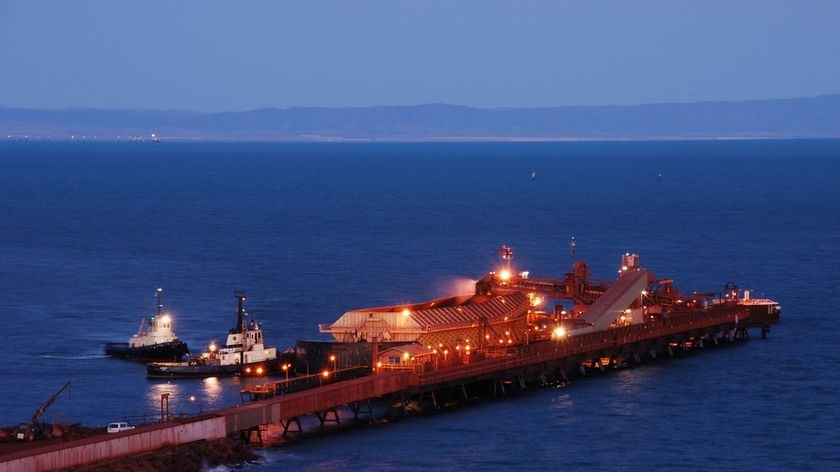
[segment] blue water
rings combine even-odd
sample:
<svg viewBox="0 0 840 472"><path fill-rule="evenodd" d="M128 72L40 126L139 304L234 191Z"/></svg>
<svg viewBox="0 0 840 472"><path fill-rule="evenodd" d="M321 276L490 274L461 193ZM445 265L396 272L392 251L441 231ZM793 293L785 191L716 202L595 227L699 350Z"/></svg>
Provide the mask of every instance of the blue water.
<svg viewBox="0 0 840 472"><path fill-rule="evenodd" d="M422 300L451 293L453 287L493 269L500 243L515 246L515 266L536 276L559 276L570 268L568 241L575 236L578 258L589 261L595 278L612 279L625 251L640 253L642 265L687 291L719 291L728 280L782 302L784 320L766 340L632 369L446 413L328 435L264 452L267 461L247 470L513 470L838 470L840 459L837 303L840 269L840 141L786 141L377 144L0 143L0 314L4 368L0 370L0 424L11 425L28 419L39 404L68 380L72 386L47 413L47 418L99 426L127 415L156 414L161 393L171 393L173 410L187 413L238 403L238 379L165 381L145 379L144 367L101 356L103 343L128 339L141 317L154 310L154 287L164 285L166 307L174 313L176 332L196 350L226 332L235 317L234 287L248 289L248 311L264 324L267 339L284 348L298 339L321 339L315 324L332 321L347 309Z"/></svg>

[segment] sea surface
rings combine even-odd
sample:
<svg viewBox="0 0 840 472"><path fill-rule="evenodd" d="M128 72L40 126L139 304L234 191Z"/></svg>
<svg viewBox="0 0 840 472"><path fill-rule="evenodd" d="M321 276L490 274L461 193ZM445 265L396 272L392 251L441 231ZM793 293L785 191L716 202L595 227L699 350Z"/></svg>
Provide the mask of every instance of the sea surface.
<svg viewBox="0 0 840 472"><path fill-rule="evenodd" d="M313 470L633 470L800 471L840 470L840 298L840 140L735 141L504 143L0 143L0 425L14 425L29 419L36 408L68 380L72 385L46 413L47 420L99 425L124 418L155 418L162 393L170 393L173 410L190 414L239 403L239 379L150 381L143 366L103 356L105 342L126 340L155 308L155 287L164 286L164 306L174 314L176 332L197 352L212 339L221 340L235 319L235 288L248 290L248 314L264 324L267 340L284 349L299 339L322 339L316 324L330 322L351 308L421 301L459 291L500 263L495 249L504 243L515 247L515 267L541 277L560 277L571 268L570 239L575 237L578 259L588 260L595 279L614 279L623 252L640 253L642 265L685 291L720 291L727 281L782 302L783 320L764 341L755 334L748 343L575 381L567 385L408 420L338 432L263 451L265 462L245 468L250 471Z"/></svg>

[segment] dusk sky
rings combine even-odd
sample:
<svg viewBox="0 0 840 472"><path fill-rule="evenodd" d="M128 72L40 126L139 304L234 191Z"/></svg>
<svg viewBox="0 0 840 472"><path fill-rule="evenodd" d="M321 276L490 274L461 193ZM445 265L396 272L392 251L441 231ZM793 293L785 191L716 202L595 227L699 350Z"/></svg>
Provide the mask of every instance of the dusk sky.
<svg viewBox="0 0 840 472"><path fill-rule="evenodd" d="M622 105L646 103L785 98L840 93L840 1L486 1L308 1L304 2L132 1L0 1L0 106L41 108L70 107L178 109L209 111L236 111L267 107L316 106L330 107L443 103L483 107L538 107L572 105Z"/></svg>

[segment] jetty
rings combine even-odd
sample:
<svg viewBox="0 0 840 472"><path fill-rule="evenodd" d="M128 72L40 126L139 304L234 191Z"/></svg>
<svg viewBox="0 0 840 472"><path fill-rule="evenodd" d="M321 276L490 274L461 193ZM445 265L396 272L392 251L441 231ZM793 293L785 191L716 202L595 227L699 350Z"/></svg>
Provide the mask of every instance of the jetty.
<svg viewBox="0 0 840 472"><path fill-rule="evenodd" d="M0 457L0 470L48 471L153 451L167 445L234 437L261 442L268 425L281 428L284 437L324 429L328 423L363 421L375 422L395 415L409 415L427 408L440 408L477 398L500 397L520 391L560 384L573 377L608 371L715 346L747 341L752 330L767 338L772 324L780 320L781 306L773 300L752 298L729 283L719 294L682 294L673 288L669 279L657 279L636 264L637 258L628 257L617 280L608 284L589 282L585 268L577 266L577 274L569 274L562 280L535 279L495 271L477 283L475 296L440 300L407 306L353 310L331 325L321 327L339 337L360 333L373 339L363 343L372 353L363 363L348 362L352 357L329 353L315 373L249 385L241 390L242 404L190 418L161 418L161 422L128 431L22 450ZM537 309L538 293L574 299L570 312L557 308L550 314ZM379 349L379 339L390 341L387 348ZM438 319L440 326L422 325Z"/></svg>

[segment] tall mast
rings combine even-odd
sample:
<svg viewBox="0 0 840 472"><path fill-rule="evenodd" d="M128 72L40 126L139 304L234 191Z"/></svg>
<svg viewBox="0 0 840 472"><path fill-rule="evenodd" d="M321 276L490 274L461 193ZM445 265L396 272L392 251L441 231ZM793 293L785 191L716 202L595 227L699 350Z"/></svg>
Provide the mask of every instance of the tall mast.
<svg viewBox="0 0 840 472"><path fill-rule="evenodd" d="M235 290L235 295L238 301L237 318L237 326L236 330L241 333L242 341L242 349L239 353L240 357L239 362L239 368L242 369L244 364L244 353L249 347L246 332L244 319L245 313L244 306L244 302L246 298L246 293L243 291Z"/></svg>
<svg viewBox="0 0 840 472"><path fill-rule="evenodd" d="M237 324L234 330L244 334L245 328L244 318L245 314L244 306L244 302L246 298L246 293L243 291L236 290L235 295L238 301L237 318Z"/></svg>
<svg viewBox="0 0 840 472"><path fill-rule="evenodd" d="M157 331L157 324L159 319L163 312L162 295L163 290L161 286L156 289L157 306L155 315L151 317L150 324L150 329L153 333Z"/></svg>
<svg viewBox="0 0 840 472"><path fill-rule="evenodd" d="M158 316L159 317L162 313L163 309L162 298L162 294L163 290L161 286L156 289L157 305L156 316Z"/></svg>

